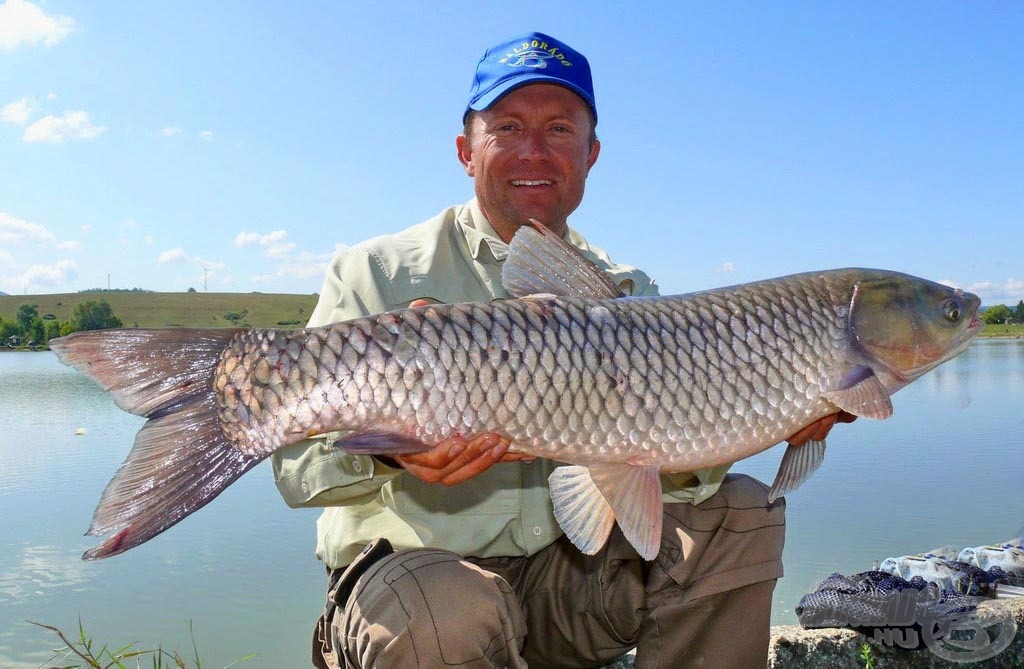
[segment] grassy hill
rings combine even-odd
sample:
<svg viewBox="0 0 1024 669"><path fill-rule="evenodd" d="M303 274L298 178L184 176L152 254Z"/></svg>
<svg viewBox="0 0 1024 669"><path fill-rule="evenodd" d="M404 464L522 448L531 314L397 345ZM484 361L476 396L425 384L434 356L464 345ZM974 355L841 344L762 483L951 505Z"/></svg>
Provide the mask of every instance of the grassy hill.
<svg viewBox="0 0 1024 669"><path fill-rule="evenodd" d="M246 293L181 293L100 291L92 292L12 296L6 295L0 296L0 318L14 321L20 305L25 304L35 305L40 316L53 315L58 322L70 321L76 304L89 300L106 300L111 306L114 313L126 327L229 327L237 324L255 327L301 327L305 325L317 301L317 295ZM229 319L228 315L245 313L243 317L235 322Z"/></svg>

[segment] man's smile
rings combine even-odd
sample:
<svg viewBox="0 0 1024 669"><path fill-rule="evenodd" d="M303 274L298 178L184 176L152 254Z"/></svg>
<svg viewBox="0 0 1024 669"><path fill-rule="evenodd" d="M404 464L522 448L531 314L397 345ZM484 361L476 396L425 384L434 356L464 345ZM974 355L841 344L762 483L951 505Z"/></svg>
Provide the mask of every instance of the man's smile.
<svg viewBox="0 0 1024 669"><path fill-rule="evenodd" d="M521 179L517 179L510 182L512 186L548 186L553 185L553 181L546 179L529 180Z"/></svg>

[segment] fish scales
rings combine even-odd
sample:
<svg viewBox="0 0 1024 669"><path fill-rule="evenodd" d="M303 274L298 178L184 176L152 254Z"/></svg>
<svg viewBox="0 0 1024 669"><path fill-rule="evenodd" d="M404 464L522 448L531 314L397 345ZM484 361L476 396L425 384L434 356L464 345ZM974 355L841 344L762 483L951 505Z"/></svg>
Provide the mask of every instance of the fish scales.
<svg viewBox="0 0 1024 669"><path fill-rule="evenodd" d="M110 535L83 555L87 560L108 557L147 541L197 510L273 451L312 435L341 431L334 446L355 454L397 455L424 451L451 436L496 432L511 439L513 452L559 460L548 481L553 513L568 538L588 555L598 552L615 522L643 559L654 559L661 545L661 472L690 471L733 462L774 445L821 417L840 410L879 420L891 415L891 394L965 349L981 329L977 296L904 274L855 268L808 273L681 296L621 299L621 291L590 262L542 226L521 228L510 243L501 281L519 299L407 309L304 330L177 329L83 332L50 341L61 360L101 382L122 409L147 417L133 449L102 495L88 533ZM768 501L798 487L822 463L825 442L813 440L786 449Z"/></svg>
<svg viewBox="0 0 1024 669"><path fill-rule="evenodd" d="M656 461L666 470L687 470L735 460L744 444L783 439L798 421L835 410L819 393L816 383L833 360L844 329L846 292L834 293L826 282L805 277L769 284L775 299L763 301L764 286L745 286L727 294L709 292L689 296L603 300L568 298L501 301L478 305L442 305L358 319L325 328L272 333L256 330L239 333L225 350L216 375L225 432L242 452L270 452L283 442L333 429L395 431L432 444L454 435L496 431L512 439L518 452L571 461L615 461L626 448L637 462ZM511 348L506 356L491 349L493 341ZM289 422L278 421L279 407L288 407ZM395 352L404 344L410 352L404 361ZM667 446L666 433L685 437ZM766 397L755 392L770 386L776 390ZM500 378L501 394L487 391ZM239 383L238 368L252 370ZM696 407L703 411L673 411L677 407ZM275 367L264 364L265 356L279 361ZM430 407L431 411L410 411L411 406Z"/></svg>

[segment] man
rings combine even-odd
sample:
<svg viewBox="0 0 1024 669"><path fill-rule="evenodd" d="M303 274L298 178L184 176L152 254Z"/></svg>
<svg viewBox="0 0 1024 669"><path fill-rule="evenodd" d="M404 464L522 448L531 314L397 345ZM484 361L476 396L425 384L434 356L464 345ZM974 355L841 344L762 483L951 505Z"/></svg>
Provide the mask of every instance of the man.
<svg viewBox="0 0 1024 669"><path fill-rule="evenodd" d="M766 486L745 476L726 476L727 468L663 476L666 502L662 546L654 562L644 562L616 529L599 554L586 557L562 535L553 517L546 483L554 464L509 453L510 442L495 434L457 436L424 453L387 458L350 455L332 447L336 434L299 444L273 456L276 483L289 506L326 506L318 524L317 554L330 571L328 603L314 637L314 664L319 667L543 667L594 667L608 662L637 647L637 667L753 667L765 664L772 591L783 570L784 502L768 505ZM457 155L475 186L476 197L403 232L359 244L333 259L310 325L315 326L404 306L505 298L499 277L509 241L519 226L534 217L584 252L631 295L655 295L658 289L642 271L616 264L567 225L567 219L582 200L586 178L601 149L595 133L597 114L588 62L581 54L554 38L535 32L488 50L479 62L464 119L464 133L456 138ZM833 421L827 419L794 436L796 442L823 437Z"/></svg>

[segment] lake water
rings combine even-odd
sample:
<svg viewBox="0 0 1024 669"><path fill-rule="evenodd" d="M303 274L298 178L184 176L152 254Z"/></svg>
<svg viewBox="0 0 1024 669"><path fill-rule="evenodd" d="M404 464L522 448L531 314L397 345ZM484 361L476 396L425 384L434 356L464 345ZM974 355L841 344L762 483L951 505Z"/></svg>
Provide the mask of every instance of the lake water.
<svg viewBox="0 0 1024 669"><path fill-rule="evenodd" d="M266 462L242 478L213 503L153 541L106 561L82 562L78 556L97 541L83 535L100 493L127 453L142 420L119 410L104 392L47 353L1 353L0 358L0 545L8 547L0 553L0 667L19 669L43 665L59 644L53 634L26 623L27 619L55 625L76 636L80 618L88 635L115 646L138 641L140 649L160 645L191 657L190 622L204 668L223 667L246 655L258 656L240 666L273 669L307 666L310 630L323 598L323 570L313 555L315 510L289 510L278 496ZM861 572L883 558L949 545L978 545L1019 536L1024 520L1024 465L1020 464L1024 434L1024 341L983 339L962 355L894 396L895 416L884 422L861 420L834 429L824 465L802 488L788 496L786 575L777 588L773 617L775 624L794 623L794 603L830 572ZM770 483L783 449L776 448L733 467Z"/></svg>

